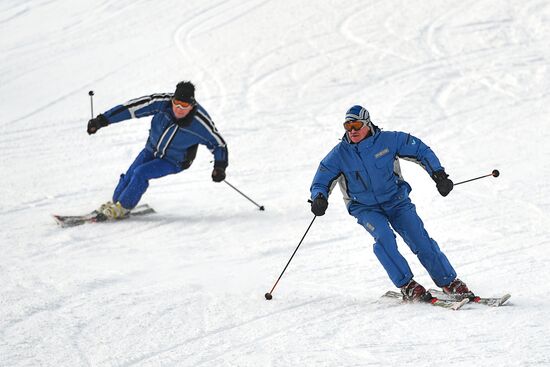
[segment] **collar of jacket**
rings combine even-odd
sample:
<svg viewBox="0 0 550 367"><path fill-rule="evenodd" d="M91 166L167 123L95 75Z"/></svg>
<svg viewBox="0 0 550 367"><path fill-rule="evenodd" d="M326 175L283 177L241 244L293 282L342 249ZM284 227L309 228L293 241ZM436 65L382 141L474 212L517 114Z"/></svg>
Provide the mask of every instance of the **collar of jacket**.
<svg viewBox="0 0 550 367"><path fill-rule="evenodd" d="M184 118L178 119L175 116L172 110L171 111L171 115L174 122L175 123L180 127L186 127L190 125L193 121L194 118L197 111L197 106L195 106Z"/></svg>
<svg viewBox="0 0 550 367"><path fill-rule="evenodd" d="M355 143L351 142L347 133L345 133L343 138L342 141L346 147L347 146L350 149L355 149L359 151L362 151L367 149L373 146L380 133L380 131L376 131L374 135L371 135L364 139L358 143Z"/></svg>

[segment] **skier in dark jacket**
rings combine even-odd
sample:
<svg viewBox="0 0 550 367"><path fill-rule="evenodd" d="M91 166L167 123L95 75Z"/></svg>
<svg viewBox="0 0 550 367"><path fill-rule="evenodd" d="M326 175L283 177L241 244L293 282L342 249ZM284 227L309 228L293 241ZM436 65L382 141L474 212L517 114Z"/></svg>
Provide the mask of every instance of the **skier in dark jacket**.
<svg viewBox="0 0 550 367"><path fill-rule="evenodd" d="M436 284L449 294L456 294L466 297L474 297L466 285L456 277L456 272L435 241L428 234L409 197L411 187L402 177L398 158L414 161L422 166L435 181L439 193L443 196L447 196L453 188L453 183L448 177L434 152L418 138L404 132L383 132L371 122L369 112L361 106L353 106L347 111L344 126L346 132L341 142L322 160L311 185L312 211L317 216L323 216L328 206L328 197L335 184L339 183L348 211L375 239L374 252L396 287L400 288L405 300L416 301L426 301L432 298L425 288L413 279L413 274L406 260L398 251L394 230L400 235L420 261Z"/></svg>
<svg viewBox="0 0 550 367"><path fill-rule="evenodd" d="M101 128L124 120L152 115L151 126L145 148L140 152L125 174L122 174L113 194L112 201L102 205L99 210L109 219L119 219L127 215L128 211L135 207L149 186L149 180L181 172L191 166L196 155L199 144L205 145L214 155L214 168L212 172L212 178L214 182L221 182L226 178L225 170L228 165L228 153L226 143L216 128L212 120L204 108L194 98L195 87L191 82L185 81L178 83L174 93L155 94L138 98L117 106L90 120L87 127L88 134L94 134Z"/></svg>

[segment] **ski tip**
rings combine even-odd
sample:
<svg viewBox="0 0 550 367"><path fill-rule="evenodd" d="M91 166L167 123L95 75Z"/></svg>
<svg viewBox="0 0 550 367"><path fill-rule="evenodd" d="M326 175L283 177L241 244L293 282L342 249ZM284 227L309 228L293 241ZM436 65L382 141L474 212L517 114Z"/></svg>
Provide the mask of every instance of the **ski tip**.
<svg viewBox="0 0 550 367"><path fill-rule="evenodd" d="M507 301L511 298L511 294L506 294L500 297L491 297L487 298L481 297L475 297L470 301L472 302L485 305L492 307L498 307L502 306L507 303Z"/></svg>
<svg viewBox="0 0 550 367"><path fill-rule="evenodd" d="M498 301L498 306L502 306L503 305L511 298L511 294L506 294L502 297L501 298L499 302Z"/></svg>
<svg viewBox="0 0 550 367"><path fill-rule="evenodd" d="M466 298L462 300L461 300L451 307L454 310L458 310L462 308L465 305L471 301L467 298Z"/></svg>

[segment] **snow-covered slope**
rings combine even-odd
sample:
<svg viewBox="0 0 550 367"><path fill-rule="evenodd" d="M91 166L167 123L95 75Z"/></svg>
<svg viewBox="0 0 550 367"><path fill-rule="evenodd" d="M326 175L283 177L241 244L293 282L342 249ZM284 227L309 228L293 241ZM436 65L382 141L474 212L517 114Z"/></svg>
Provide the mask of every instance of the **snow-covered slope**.
<svg viewBox="0 0 550 367"><path fill-rule="evenodd" d="M550 364L549 274L550 148L550 71L550 3L546 1L317 1L313 2L273 1L35 1L5 0L0 3L0 222L0 366L415 366L433 359L442 365L544 366ZM469 286L482 295L514 294L509 307L495 309L471 305L456 313L421 305L387 306L377 300L392 285L372 252L372 238L346 213L339 191L331 197L328 214L317 219L269 303L262 297L271 287L312 219L308 204L309 185L320 159L339 141L345 110L355 103L367 106L374 121L385 130L403 130L420 137L434 149L455 182L499 170L502 175L458 186L447 198L440 197L428 175L418 166L404 161L403 172L415 191L411 194L427 227ZM96 114L131 98L157 92L171 92L182 78L196 82L197 97L208 110L230 146L230 163L227 180L267 208L262 213L228 186L211 182L211 153L202 148L190 171L153 182L142 200L155 207L159 214L113 224L88 225L70 229L57 228L50 213L84 213L109 199L118 178L145 144L149 119L134 120L108 127L91 137L84 131L91 112L88 91L94 89ZM413 254L399 242L419 281L433 285Z"/></svg>

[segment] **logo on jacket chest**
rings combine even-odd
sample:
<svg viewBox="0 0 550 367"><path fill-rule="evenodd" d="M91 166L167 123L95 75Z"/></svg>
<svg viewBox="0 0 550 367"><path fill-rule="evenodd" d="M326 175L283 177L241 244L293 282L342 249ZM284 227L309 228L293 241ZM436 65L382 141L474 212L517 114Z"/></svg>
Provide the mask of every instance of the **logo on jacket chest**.
<svg viewBox="0 0 550 367"><path fill-rule="evenodd" d="M386 148L380 151L381 152L376 153L374 157L377 159L384 156L389 153L389 148Z"/></svg>

